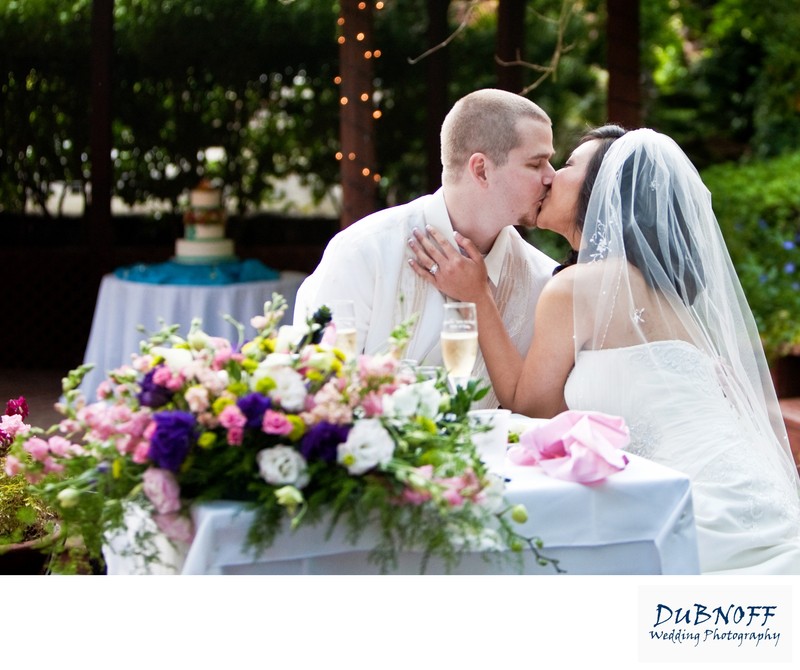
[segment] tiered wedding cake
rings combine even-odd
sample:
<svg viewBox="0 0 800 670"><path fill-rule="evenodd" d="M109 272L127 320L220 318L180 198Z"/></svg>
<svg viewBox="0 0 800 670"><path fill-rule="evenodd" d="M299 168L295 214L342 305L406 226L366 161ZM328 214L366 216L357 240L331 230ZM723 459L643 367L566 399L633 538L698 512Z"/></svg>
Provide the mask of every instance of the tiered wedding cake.
<svg viewBox="0 0 800 670"><path fill-rule="evenodd" d="M190 194L189 206L183 216L184 230L184 237L176 240L175 247L175 260L182 263L201 264L236 260L233 240L225 238L226 211L223 204L222 189L215 187L209 180L203 180Z"/></svg>

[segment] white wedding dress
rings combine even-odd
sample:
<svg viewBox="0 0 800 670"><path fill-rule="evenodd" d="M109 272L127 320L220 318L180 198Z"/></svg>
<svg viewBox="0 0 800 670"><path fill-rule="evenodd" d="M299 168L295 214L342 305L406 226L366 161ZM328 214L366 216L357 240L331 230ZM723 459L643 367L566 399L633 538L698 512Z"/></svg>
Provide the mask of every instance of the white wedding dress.
<svg viewBox="0 0 800 670"><path fill-rule="evenodd" d="M580 351L564 392L569 409L600 411L624 417L632 434L629 451L687 474L691 480L702 573L800 574L800 502L797 487L777 462L770 463L751 446L758 440L775 440L774 436L757 435L739 419L723 391L715 362L689 342L670 339L621 348Z"/></svg>

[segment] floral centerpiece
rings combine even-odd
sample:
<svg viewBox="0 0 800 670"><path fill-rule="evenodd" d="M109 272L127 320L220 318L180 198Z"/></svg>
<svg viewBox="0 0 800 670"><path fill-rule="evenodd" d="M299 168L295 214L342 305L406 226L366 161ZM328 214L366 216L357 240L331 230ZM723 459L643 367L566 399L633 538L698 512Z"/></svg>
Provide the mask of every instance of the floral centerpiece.
<svg viewBox="0 0 800 670"><path fill-rule="evenodd" d="M8 474L21 475L57 510L65 536L97 559L108 537L125 527L125 514L133 504L147 512L162 533L175 542L190 542L193 532L189 507L197 501L239 500L256 510L247 541L255 551L268 547L282 531L326 519L330 525L345 524L354 542L368 524L378 525L380 541L370 556L385 570L391 569L400 550L413 549L423 552L422 571L431 555L443 558L449 570L464 551L487 551L487 556L506 559L529 547L544 566L550 561L539 553L540 540L519 536L513 524L526 521L525 507L508 505L503 498L503 481L490 473L477 455L466 411L487 391L476 382L449 394L443 374L433 380L421 380L399 360L413 323L402 324L394 331L384 354L348 360L334 345L335 335L328 308L321 308L304 327L280 326L287 304L276 294L250 323L257 333L247 341L240 323L238 343L206 334L197 320L184 338L175 326L165 327L145 340L130 364L111 371L97 392L98 400L88 404L77 387L90 366L80 366L64 379L63 421L46 430L37 428L16 435L5 465ZM153 561L158 553L146 532L139 540L137 552Z"/></svg>

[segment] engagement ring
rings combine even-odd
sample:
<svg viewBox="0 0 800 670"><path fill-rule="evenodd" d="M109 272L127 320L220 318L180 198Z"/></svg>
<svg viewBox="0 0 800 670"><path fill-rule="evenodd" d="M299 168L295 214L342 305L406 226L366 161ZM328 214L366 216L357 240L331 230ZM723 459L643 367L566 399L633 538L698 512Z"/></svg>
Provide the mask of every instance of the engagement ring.
<svg viewBox="0 0 800 670"><path fill-rule="evenodd" d="M429 269L430 274L435 276L439 268L439 264L434 262L434 263Z"/></svg>

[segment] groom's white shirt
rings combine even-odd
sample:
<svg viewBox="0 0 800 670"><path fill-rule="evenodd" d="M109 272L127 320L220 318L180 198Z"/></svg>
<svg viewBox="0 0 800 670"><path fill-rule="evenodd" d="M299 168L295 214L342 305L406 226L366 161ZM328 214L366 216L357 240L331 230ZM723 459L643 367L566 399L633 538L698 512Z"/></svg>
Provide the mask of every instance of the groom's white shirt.
<svg viewBox="0 0 800 670"><path fill-rule="evenodd" d="M419 316L405 356L427 365L442 365L439 341L445 298L441 293L415 274L406 261L412 256L407 244L414 228L424 230L426 225L436 228L455 245L453 230L446 208L443 193L441 189L408 203L376 212L342 230L331 239L318 266L299 288L295 301L294 324L301 324L320 306L336 299L351 299L355 302L359 350L369 354L385 351L390 333L400 323L416 312ZM525 241L512 226L502 229L486 259L487 269L495 290L495 298L509 332L521 354L525 354L531 341L535 306L542 288L551 276L556 262ZM472 375L489 379L480 354ZM489 393L479 406L498 406L494 393Z"/></svg>

